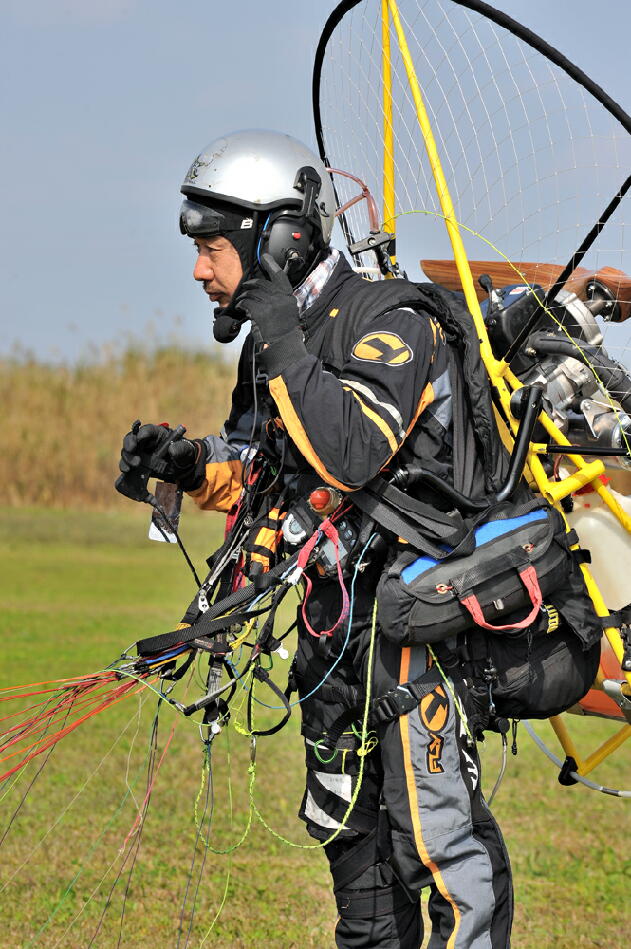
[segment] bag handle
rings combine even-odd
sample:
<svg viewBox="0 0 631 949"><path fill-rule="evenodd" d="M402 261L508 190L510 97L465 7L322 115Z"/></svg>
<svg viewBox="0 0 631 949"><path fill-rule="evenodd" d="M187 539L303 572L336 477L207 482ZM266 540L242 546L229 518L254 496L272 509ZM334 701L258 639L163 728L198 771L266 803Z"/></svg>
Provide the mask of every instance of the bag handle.
<svg viewBox="0 0 631 949"><path fill-rule="evenodd" d="M523 629L530 625L536 617L543 603L543 599L535 567L531 565L517 572L529 595L532 606L531 612L520 622L506 625L494 625L487 622L484 617L482 608L476 596L472 593L465 597L459 598L459 602L469 611L476 625L492 631L503 631Z"/></svg>

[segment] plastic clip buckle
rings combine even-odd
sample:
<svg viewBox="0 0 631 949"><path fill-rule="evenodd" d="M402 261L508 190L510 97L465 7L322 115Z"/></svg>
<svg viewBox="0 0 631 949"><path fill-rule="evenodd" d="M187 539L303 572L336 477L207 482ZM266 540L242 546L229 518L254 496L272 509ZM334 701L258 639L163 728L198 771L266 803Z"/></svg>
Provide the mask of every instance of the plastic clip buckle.
<svg viewBox="0 0 631 949"><path fill-rule="evenodd" d="M396 719L413 711L419 705L418 701L411 693L404 683L394 688L376 700L373 712L373 718L380 723L385 723Z"/></svg>

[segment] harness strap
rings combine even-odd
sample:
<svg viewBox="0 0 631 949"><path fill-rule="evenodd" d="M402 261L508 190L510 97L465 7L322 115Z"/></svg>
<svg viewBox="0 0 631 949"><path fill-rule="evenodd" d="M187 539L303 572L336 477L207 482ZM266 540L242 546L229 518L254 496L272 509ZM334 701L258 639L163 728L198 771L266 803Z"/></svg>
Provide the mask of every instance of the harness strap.
<svg viewBox="0 0 631 949"><path fill-rule="evenodd" d="M176 645L188 643L197 638L214 634L219 630L241 623L250 618L254 614L236 613L228 612L239 606L244 605L257 596L259 591L251 584L240 588L218 602L214 603L194 624L187 628L173 631L138 641L136 645L139 656L147 656L164 650ZM298 553L276 565L266 576L277 579L296 564ZM222 616L223 612L230 615Z"/></svg>
<svg viewBox="0 0 631 949"><path fill-rule="evenodd" d="M360 490L352 493L352 501L358 508L388 530L405 540L417 549L439 560L452 555L456 551L463 554L472 552L475 546L473 531L458 512L443 513L410 497L378 476Z"/></svg>
<svg viewBox="0 0 631 949"><path fill-rule="evenodd" d="M355 706L360 705L362 698L363 691L359 686L345 685L338 685L336 686L325 683L317 690L320 696L325 703L336 702L347 705Z"/></svg>
<svg viewBox="0 0 631 949"><path fill-rule="evenodd" d="M282 703L285 711L282 719L273 726L268 729L258 730L252 728L252 691L251 689L248 696L247 711L247 724L249 733L255 737L272 735L279 731L287 722L291 714L291 707L287 696L273 680L270 676L268 672L258 664L253 671L253 676L260 681L266 683Z"/></svg>
<svg viewBox="0 0 631 949"><path fill-rule="evenodd" d="M376 825L361 839L354 838L341 840L336 848L335 843L326 848L333 880L334 892L342 890L365 872L368 868L388 859L392 853L392 846L389 838L386 811L380 808L379 814Z"/></svg>
<svg viewBox="0 0 631 949"><path fill-rule="evenodd" d="M491 512L493 521L520 516L541 507L541 499L533 499L521 504L495 508L490 502L488 508L465 520L457 510L447 513L438 511L404 493L378 476L360 490L353 493L351 497L354 504L383 527L405 540L414 548L440 561L455 557L470 555L475 548L475 528L489 518Z"/></svg>
<svg viewBox="0 0 631 949"><path fill-rule="evenodd" d="M631 603L617 610L610 611L609 615L601 618L603 628L613 627L620 628L631 625Z"/></svg>
<svg viewBox="0 0 631 949"><path fill-rule="evenodd" d="M330 869L333 879L334 891L342 889L358 877L369 867L375 864L378 858L378 841L377 826L370 830L359 843L354 840L352 847L344 847L343 852L338 857L329 856Z"/></svg>
<svg viewBox="0 0 631 949"><path fill-rule="evenodd" d="M142 640L137 643L137 652L140 657L156 654L179 644L190 642L196 639L214 635L232 625L242 624L252 617L243 611L226 617L207 622L202 633L199 622L189 627Z"/></svg>
<svg viewBox="0 0 631 949"><path fill-rule="evenodd" d="M368 720L370 725L383 724L393 721L417 708L421 700L432 691L441 681L438 671L432 668L416 679L396 686L384 694L371 701ZM323 743L332 750L336 748L341 737L351 724L359 718L364 710L364 704L357 704L346 709L327 730Z"/></svg>
<svg viewBox="0 0 631 949"><path fill-rule="evenodd" d="M417 708L422 699L432 691L440 681L440 677L437 671L433 674L431 669L417 679L410 682L400 684L374 700L371 704L371 713L370 718L371 722L380 724L387 723L407 714Z"/></svg>
<svg viewBox="0 0 631 949"><path fill-rule="evenodd" d="M406 891L401 883L397 882L395 884L364 889L348 889L338 895L337 906L340 917L346 920L353 919L366 920L381 916L396 916L400 910L414 902L414 898Z"/></svg>
<svg viewBox="0 0 631 949"><path fill-rule="evenodd" d="M273 634L276 615L278 609L282 601L289 591L290 587L286 585L283 585L278 588L273 597L268 615L257 638L257 645L261 652L269 654L280 646L281 640L275 638Z"/></svg>

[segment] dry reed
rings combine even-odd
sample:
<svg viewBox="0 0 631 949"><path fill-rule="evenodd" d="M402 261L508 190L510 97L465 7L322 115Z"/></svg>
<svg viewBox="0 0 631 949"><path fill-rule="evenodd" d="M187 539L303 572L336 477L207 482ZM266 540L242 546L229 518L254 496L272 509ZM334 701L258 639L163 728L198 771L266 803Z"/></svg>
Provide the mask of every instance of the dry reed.
<svg viewBox="0 0 631 949"><path fill-rule="evenodd" d="M192 437L218 431L227 415L236 367L216 354L190 352L171 345L145 350L131 343L126 350L117 353L107 349L74 366L49 365L23 355L0 360L0 400L3 430L0 458L0 482L4 487L2 504L14 507L31 505L51 507L108 508L129 504L113 490L122 437L134 419L185 424Z"/></svg>

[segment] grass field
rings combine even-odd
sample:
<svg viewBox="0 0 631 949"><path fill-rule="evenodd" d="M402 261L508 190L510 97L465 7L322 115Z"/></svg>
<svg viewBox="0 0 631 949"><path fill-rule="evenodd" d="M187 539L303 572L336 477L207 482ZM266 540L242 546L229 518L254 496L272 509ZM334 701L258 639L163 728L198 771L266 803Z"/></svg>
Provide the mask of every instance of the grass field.
<svg viewBox="0 0 631 949"><path fill-rule="evenodd" d="M145 794L145 766L155 695L128 698L60 742L31 790L3 845L0 866L0 943L1 947L175 946L195 842L195 802L200 789L202 749L196 729L164 707L158 729L160 753L177 725L157 778L127 898L122 937L118 939L129 860L106 908L111 888L123 860L119 852ZM135 639L172 628L194 592L189 574L176 548L146 541L147 511L129 506L129 512L3 510L0 524L3 654L1 686L87 673L104 667ZM628 894L631 869L625 832L630 827L628 803L579 788L559 788L553 768L524 733L520 733L518 758L512 758L494 808L512 855L516 890L515 949L621 947L628 942ZM335 914L323 852L290 847L269 833L253 815L244 843L230 855L216 854L198 844L195 872L205 863L188 945L278 949L332 947ZM259 741L253 799L269 826L300 845L310 844L295 815L302 791L302 752L296 715L278 736ZM213 754L213 848L226 850L241 840L248 825L249 740L232 726L216 739ZM221 519L191 511L183 518L182 533L198 564L214 548L221 529ZM33 762L15 786L0 790L3 828L38 770ZM605 785L630 786L631 778L624 750L596 774ZM492 786L499 763L499 746L492 735L482 748L486 789ZM574 733L592 744L611 732L607 722L572 721ZM180 947L185 946L196 876L186 899ZM288 664L275 660L280 682ZM552 733L545 722L537 729L548 738ZM90 942L105 909L101 928Z"/></svg>

